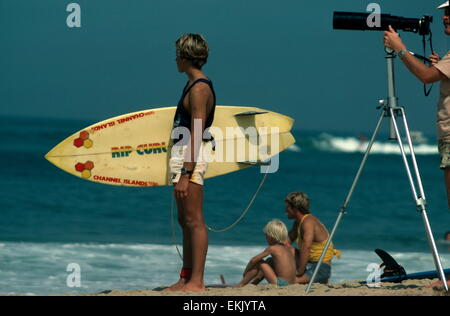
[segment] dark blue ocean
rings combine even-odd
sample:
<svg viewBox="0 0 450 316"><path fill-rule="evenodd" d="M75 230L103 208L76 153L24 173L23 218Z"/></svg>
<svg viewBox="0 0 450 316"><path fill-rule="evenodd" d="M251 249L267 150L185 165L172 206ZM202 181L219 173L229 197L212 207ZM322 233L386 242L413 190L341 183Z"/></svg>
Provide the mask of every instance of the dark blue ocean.
<svg viewBox="0 0 450 316"><path fill-rule="evenodd" d="M0 194L0 294L17 293L39 294L60 293L89 293L113 289L149 289L175 282L181 263L174 243L181 243L180 232L177 227L174 237L171 225L171 187L145 188L130 188L101 185L78 179L56 168L44 159L44 155L57 144L71 134L95 122L85 121L0 117L0 159L1 171ZM266 222L274 218L280 218L289 226L293 225L284 216L284 197L292 191L305 191L311 199L313 213L331 229L351 184L363 155L364 147L357 134L311 132L300 130L293 132L298 142L280 155L280 167L277 173L270 175L247 216L233 230L223 233L209 233L210 245L206 269L207 284L219 283L219 275L223 274L228 283L238 282L247 261L266 246L262 230ZM335 237L335 246L343 252L341 260L335 260L332 281L363 279L367 277L366 265L379 260L372 250L380 248L392 253L409 273L434 269L421 217L416 210L397 144L388 142L382 134L376 143L343 221ZM206 181L204 211L208 225L218 229L227 226L240 216L263 178L258 167L253 168ZM450 230L450 212L447 206L442 171L438 170L439 159L433 135L425 135L426 139L417 140L416 152L428 203L429 216L445 268L450 268L450 246L442 241L444 233ZM74 262L81 268L81 287L70 287L66 281L70 273L66 267Z"/></svg>

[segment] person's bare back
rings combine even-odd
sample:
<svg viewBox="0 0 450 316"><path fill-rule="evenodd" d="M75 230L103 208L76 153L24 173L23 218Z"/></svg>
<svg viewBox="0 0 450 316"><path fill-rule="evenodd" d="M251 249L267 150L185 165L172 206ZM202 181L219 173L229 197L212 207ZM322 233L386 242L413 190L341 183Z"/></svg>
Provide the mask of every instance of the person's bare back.
<svg viewBox="0 0 450 316"><path fill-rule="evenodd" d="M243 274L243 278L236 287L245 286L251 282L257 286L264 278L271 284L283 286L295 283L297 267L296 260L296 249L289 244L288 233L287 229L284 223L278 220L272 220L265 226L264 231L267 242L269 246L261 253L252 258L245 269ZM264 258L271 256L268 260Z"/></svg>
<svg viewBox="0 0 450 316"><path fill-rule="evenodd" d="M327 240L329 236L329 234L327 230L324 226L319 220L318 218L310 214L305 219L301 229L302 236L305 232L303 231L305 231L304 227L309 226L310 229L313 234L313 242L322 242ZM305 239L303 236L301 238Z"/></svg>
<svg viewBox="0 0 450 316"><path fill-rule="evenodd" d="M273 260L273 268L275 273L277 277L282 279L291 284L295 283L296 271L296 267L295 258L292 252L289 248L284 245L280 244L276 244L269 247L268 249L271 253Z"/></svg>

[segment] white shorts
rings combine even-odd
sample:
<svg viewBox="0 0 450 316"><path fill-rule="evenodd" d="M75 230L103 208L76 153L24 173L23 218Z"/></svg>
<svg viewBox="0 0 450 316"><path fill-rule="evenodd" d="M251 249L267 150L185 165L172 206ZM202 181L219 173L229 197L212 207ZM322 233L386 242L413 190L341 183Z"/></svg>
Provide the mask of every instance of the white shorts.
<svg viewBox="0 0 450 316"><path fill-rule="evenodd" d="M181 176L181 170L185 161L185 157L188 146L186 145L174 145L171 150L171 157L169 161L170 179L173 184L178 183ZM202 143L199 152L199 157L197 160L196 165L190 178L190 182L202 185L204 184L204 176L207 170L208 164L203 158L204 143Z"/></svg>

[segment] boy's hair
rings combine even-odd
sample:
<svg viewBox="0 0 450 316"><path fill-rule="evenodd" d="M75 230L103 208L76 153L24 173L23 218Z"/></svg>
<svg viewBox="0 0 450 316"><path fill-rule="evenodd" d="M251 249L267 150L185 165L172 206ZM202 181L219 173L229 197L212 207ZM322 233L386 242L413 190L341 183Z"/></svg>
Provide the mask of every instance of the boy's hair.
<svg viewBox="0 0 450 316"><path fill-rule="evenodd" d="M279 243L284 243L288 238L288 232L287 228L283 222L275 219L266 224L263 231L267 236L273 239Z"/></svg>
<svg viewBox="0 0 450 316"><path fill-rule="evenodd" d="M188 33L181 36L176 42L176 48L177 56L190 60L195 68L200 69L207 63L209 52L209 48L208 44L205 39L201 34L196 34Z"/></svg>
<svg viewBox="0 0 450 316"><path fill-rule="evenodd" d="M310 203L309 198L306 193L302 192L292 192L285 198L285 202L286 202L292 207L295 209L299 210L302 214L310 214Z"/></svg>

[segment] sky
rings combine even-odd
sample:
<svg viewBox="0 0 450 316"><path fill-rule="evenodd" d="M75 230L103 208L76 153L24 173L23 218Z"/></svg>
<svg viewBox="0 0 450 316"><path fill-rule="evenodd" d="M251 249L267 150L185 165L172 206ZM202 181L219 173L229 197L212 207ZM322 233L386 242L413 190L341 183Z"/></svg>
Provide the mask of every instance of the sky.
<svg viewBox="0 0 450 316"><path fill-rule="evenodd" d="M364 12L371 1L343 0L302 1L296 0L272 1L262 0L0 0L0 116L11 116L62 119L83 119L92 123L126 113L152 108L176 105L187 78L176 70L174 42L184 33L202 33L210 44L210 57L204 71L214 82L218 105L256 106L290 116L296 120L294 128L298 130L367 133L373 130L379 115L377 108L379 99L387 98L386 65L381 32L332 30L333 11ZM396 60L397 93L401 104L406 107L410 128L434 135L439 85L435 85L429 98L423 95L423 86ZM378 0L382 13L414 18L429 15L434 15L433 32L434 49L442 56L449 50L449 39L443 34L442 13L435 8L444 0ZM81 9L81 27L69 28L66 22L69 13L65 8L72 2L79 4ZM421 37L411 33L402 33L402 37L410 50L423 54Z"/></svg>

